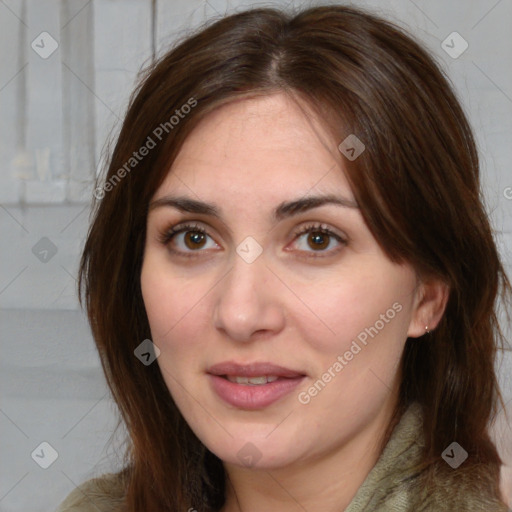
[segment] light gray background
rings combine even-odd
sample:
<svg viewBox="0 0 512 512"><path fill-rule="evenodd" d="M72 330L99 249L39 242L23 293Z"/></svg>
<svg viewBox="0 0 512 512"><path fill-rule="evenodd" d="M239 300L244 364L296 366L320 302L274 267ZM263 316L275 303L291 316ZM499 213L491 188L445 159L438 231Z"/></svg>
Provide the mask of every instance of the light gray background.
<svg viewBox="0 0 512 512"><path fill-rule="evenodd" d="M0 231L1 239L0 296L2 339L0 426L1 430L0 511L51 511L79 482L117 467L118 462L106 448L116 422L113 404L108 395L89 329L77 302L75 291L77 264L87 227L92 183L107 135L117 128L139 68L185 32L206 19L246 5L290 5L294 2L254 2L214 0L0 0ZM450 1L395 0L383 2L375 1L351 2L372 9L411 30L435 55L455 85L475 130L482 159L483 187L501 251L510 274L512 263L512 0L464 0ZM49 469L42 469L30 455L43 442L48 442L59 455ZM512 353L508 350L499 371L509 409L512 405ZM459 58L451 58L441 44L455 30L468 42L468 48ZM512 467L512 438L503 421L495 433L503 456ZM59 46L46 60L31 48L32 41L47 52L52 41L40 33L47 31ZM58 252L34 254L33 247L46 236ZM295 6L307 5L297 0Z"/></svg>

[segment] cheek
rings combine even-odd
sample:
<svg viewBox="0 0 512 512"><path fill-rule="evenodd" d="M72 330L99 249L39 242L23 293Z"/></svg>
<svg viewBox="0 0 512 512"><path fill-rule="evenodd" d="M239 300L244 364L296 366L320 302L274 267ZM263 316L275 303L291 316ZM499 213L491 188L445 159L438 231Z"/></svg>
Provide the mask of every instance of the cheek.
<svg viewBox="0 0 512 512"><path fill-rule="evenodd" d="M154 342L158 342L175 325L179 318L179 308L184 306L184 300L180 300L175 286L167 276L165 270L156 257L146 256L142 267L141 276L141 289L145 308L152 334Z"/></svg>
<svg viewBox="0 0 512 512"><path fill-rule="evenodd" d="M205 310L208 291L211 287L206 279L199 279L187 280L170 272L155 262L155 258L145 260L141 274L141 286L144 303L153 339L162 351L162 356L167 352L186 352L192 348L201 337L198 334L203 327L204 322L209 316ZM185 344L183 340L188 340Z"/></svg>
<svg viewBox="0 0 512 512"><path fill-rule="evenodd" d="M349 349L352 341L358 338L363 342L378 333L379 338L399 338L408 324L408 307L410 299L409 280L394 268L394 274L387 269L376 273L375 268L370 265L357 271L339 273L327 279L306 284L297 289L297 294L309 308L305 308L299 304L295 308L294 322L299 325L304 333L308 333L308 340L315 349L321 352L330 353L334 350L343 352Z"/></svg>
<svg viewBox="0 0 512 512"><path fill-rule="evenodd" d="M150 327L152 340L161 350L157 362L168 389L179 409L189 415L194 411L194 403L190 401L189 393L198 394L195 389L194 375L200 371L199 358L202 349L201 340L205 337L200 335L202 327L200 320L209 317L204 310L205 304L200 299L205 296L205 291L198 282L188 283L178 276L174 275L164 266L155 263L156 258L145 260L141 274L141 288Z"/></svg>
<svg viewBox="0 0 512 512"><path fill-rule="evenodd" d="M322 305L318 314L329 328L321 326L313 330L306 318L301 319L302 332L306 333L311 356L310 360L315 361L315 374L299 399L301 404L306 403L312 405L310 412L315 411L321 417L326 409L339 410L335 415L339 423L350 425L355 421L366 421L375 412L395 386L398 375L398 367L403 350L408 322L409 308L403 288L375 278L366 282L348 278L338 286L331 286L328 293L318 294L318 303ZM367 408L367 413L361 415L361 407Z"/></svg>
<svg viewBox="0 0 512 512"><path fill-rule="evenodd" d="M326 306L326 321L330 320L332 329L337 333L331 337L333 343L324 349L327 356L324 362L326 368L331 367L336 360L341 364L338 381L352 397L360 397L363 390L374 390L377 396L380 390L385 394L394 381L403 350L411 313L411 288L415 282L409 273L398 267L386 267L363 278L355 274L347 278L336 297L331 301L324 299Z"/></svg>

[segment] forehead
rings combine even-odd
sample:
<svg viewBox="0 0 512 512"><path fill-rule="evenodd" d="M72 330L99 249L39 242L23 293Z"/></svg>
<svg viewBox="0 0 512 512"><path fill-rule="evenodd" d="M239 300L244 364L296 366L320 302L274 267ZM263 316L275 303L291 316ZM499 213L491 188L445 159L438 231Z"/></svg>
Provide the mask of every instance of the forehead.
<svg viewBox="0 0 512 512"><path fill-rule="evenodd" d="M194 194L202 198L216 198L225 202L271 199L277 201L290 196L300 196L313 191L327 193L341 193L348 198L353 198L344 172L342 159L337 147L338 143L311 111L282 93L234 101L219 108L205 116L186 139L166 178L155 195L155 199L171 192L179 194Z"/></svg>

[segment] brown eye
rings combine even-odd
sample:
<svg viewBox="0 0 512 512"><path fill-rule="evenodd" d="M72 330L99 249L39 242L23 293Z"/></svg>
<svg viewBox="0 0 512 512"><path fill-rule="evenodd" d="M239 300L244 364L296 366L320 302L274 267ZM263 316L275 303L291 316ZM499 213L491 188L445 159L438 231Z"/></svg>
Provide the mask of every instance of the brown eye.
<svg viewBox="0 0 512 512"><path fill-rule="evenodd" d="M322 250L329 246L330 239L330 235L324 233L318 232L310 232L307 241L308 245L311 249L318 250Z"/></svg>
<svg viewBox="0 0 512 512"><path fill-rule="evenodd" d="M159 238L160 242L168 248L170 252L176 255L187 257L199 256L205 252L212 252L208 250L214 249L219 250L219 246L202 226L191 224L181 224L167 229L160 234Z"/></svg>
<svg viewBox="0 0 512 512"><path fill-rule="evenodd" d="M195 231L187 231L184 235L184 241L187 247L192 250L200 249L205 245L206 241L206 236L204 233Z"/></svg>
<svg viewBox="0 0 512 512"><path fill-rule="evenodd" d="M295 248L305 255L312 257L328 256L336 254L347 244L347 240L325 225L321 224L310 224L299 229L295 234Z"/></svg>

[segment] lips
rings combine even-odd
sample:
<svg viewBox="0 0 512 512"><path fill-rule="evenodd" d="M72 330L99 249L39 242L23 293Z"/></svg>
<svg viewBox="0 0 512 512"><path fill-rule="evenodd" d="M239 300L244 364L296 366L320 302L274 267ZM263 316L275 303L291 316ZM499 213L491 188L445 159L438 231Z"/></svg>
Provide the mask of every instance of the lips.
<svg viewBox="0 0 512 512"><path fill-rule="evenodd" d="M305 374L300 372L270 363L266 362L257 362L243 365L233 362L223 362L210 367L207 372L213 375L221 376L242 377L247 377L249 378L265 376L276 376L280 378L295 378L304 376Z"/></svg>
<svg viewBox="0 0 512 512"><path fill-rule="evenodd" d="M270 363L252 363L244 365L232 362L223 362L210 367L207 372L209 376L212 389L223 401L236 408L250 410L262 409L272 404L287 395L300 384L306 375L297 371Z"/></svg>

